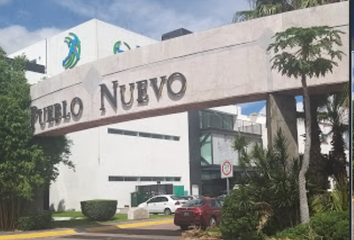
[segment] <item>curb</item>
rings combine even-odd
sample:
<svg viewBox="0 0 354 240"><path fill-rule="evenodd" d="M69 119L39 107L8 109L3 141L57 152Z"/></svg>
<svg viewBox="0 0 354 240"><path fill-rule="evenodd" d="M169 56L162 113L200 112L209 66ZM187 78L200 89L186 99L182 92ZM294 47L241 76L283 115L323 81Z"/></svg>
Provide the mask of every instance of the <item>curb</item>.
<svg viewBox="0 0 354 240"><path fill-rule="evenodd" d="M73 235L78 233L87 232L99 232L115 230L119 229L123 229L139 227L156 225L160 225L173 223L173 219L167 219L163 220L149 221L144 222L128 223L124 223L116 225L111 225L96 227L84 228L83 231L77 231L73 229L62 230L54 231L36 232L32 233L28 233L4 235L0 235L0 240L7 240L24 239L28 239L48 237L71 235Z"/></svg>

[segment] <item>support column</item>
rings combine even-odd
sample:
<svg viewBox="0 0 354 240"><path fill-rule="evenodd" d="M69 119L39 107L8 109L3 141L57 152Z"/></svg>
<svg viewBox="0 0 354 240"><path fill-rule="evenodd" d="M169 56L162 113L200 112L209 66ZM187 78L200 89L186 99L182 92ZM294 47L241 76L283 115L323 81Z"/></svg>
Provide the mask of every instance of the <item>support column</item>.
<svg viewBox="0 0 354 240"><path fill-rule="evenodd" d="M190 189L189 194L195 194L196 191L198 191L198 194L201 194L201 177L202 173L201 164L201 157L200 134L200 125L199 112L197 111L190 111L188 112L189 132L189 139L190 171Z"/></svg>
<svg viewBox="0 0 354 240"><path fill-rule="evenodd" d="M269 94L267 102L267 128L268 142L268 146L272 145L275 136L278 129L281 128L286 139L288 143L288 148L289 160L295 157L296 159L299 155L298 143L297 136L297 129L296 108L296 104L295 97L293 96L274 94Z"/></svg>

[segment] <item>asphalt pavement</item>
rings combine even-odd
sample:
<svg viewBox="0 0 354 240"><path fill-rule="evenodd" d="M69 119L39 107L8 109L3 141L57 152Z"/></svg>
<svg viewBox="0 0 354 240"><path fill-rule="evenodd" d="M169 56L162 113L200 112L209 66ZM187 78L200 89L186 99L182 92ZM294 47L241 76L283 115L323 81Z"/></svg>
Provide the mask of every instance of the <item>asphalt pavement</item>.
<svg viewBox="0 0 354 240"><path fill-rule="evenodd" d="M166 219L162 220L129 222L123 223L97 226L98 227L71 229L54 229L50 230L5 234L0 234L0 240L26 239L45 240L45 239L52 240L73 240L77 239L86 240L111 240L115 239L120 240L131 240L135 239L137 240L141 239L148 240L179 240L181 237L181 230L173 224L173 219Z"/></svg>

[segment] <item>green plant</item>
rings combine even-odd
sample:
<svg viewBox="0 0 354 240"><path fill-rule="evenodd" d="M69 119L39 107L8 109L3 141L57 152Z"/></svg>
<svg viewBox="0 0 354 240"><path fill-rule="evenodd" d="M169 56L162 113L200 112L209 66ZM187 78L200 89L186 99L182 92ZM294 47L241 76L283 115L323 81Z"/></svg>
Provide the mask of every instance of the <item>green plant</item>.
<svg viewBox="0 0 354 240"><path fill-rule="evenodd" d="M115 200L89 200L87 201L81 201L81 209L83 214L88 218L94 220L101 221L105 221L109 220L115 215L117 208L117 201Z"/></svg>
<svg viewBox="0 0 354 240"><path fill-rule="evenodd" d="M281 239L304 240L345 240L349 239L349 211L342 211L340 212L327 212L316 215L310 219L309 223L299 225L293 228L289 228L275 235L273 239Z"/></svg>
<svg viewBox="0 0 354 240"><path fill-rule="evenodd" d="M336 183L335 187L332 192L328 192L314 196L314 197L311 202L311 207L313 212L316 213L320 213L332 211L345 211L349 209L348 199L350 199L349 187L349 183L346 181L336 181Z"/></svg>
<svg viewBox="0 0 354 240"><path fill-rule="evenodd" d="M34 194L54 180L58 173L57 167L60 162L72 166L68 156L70 154L69 147L69 143L64 136L58 137L33 137L33 127L30 120L30 107L31 101L30 90L30 86L25 76L25 68L26 60L24 56L18 57L12 60L8 59L0 46L0 152L0 230L14 230L18 219L21 214L25 214L20 210L25 208L33 210L35 208L28 208L25 204L33 199Z"/></svg>
<svg viewBox="0 0 354 240"><path fill-rule="evenodd" d="M308 201L306 189L306 174L309 169L312 125L311 127L311 108L309 92L307 84L308 79L323 77L328 73L333 71L333 67L338 65L336 59L341 60L344 53L338 49L342 44L340 34L344 34L344 32L328 26L315 26L310 28L294 27L289 28L282 32L277 32L274 37L275 41L269 45L267 51L274 51L274 55L271 60L273 62L272 69L276 69L283 75L297 79L300 78L303 92L303 100L305 108L305 131L306 137L304 154L301 169L299 175L299 190L300 218L302 223L308 222L310 217Z"/></svg>
<svg viewBox="0 0 354 240"><path fill-rule="evenodd" d="M33 230L47 229L51 227L52 221L51 223L52 217L52 213L48 211L44 211L44 212L32 215L24 216L19 217L17 221L17 225L16 229L24 231Z"/></svg>

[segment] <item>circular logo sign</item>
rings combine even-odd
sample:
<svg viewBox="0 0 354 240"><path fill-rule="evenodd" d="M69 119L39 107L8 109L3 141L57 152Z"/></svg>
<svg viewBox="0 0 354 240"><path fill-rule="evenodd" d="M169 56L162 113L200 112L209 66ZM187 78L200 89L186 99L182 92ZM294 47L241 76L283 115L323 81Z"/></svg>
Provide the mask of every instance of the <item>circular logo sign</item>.
<svg viewBox="0 0 354 240"><path fill-rule="evenodd" d="M221 168L223 175L228 176L232 173L232 166L230 162L228 161L224 161L221 167Z"/></svg>

